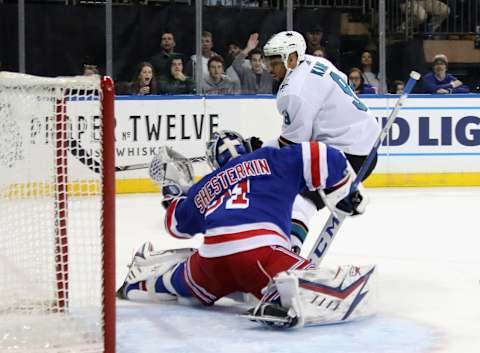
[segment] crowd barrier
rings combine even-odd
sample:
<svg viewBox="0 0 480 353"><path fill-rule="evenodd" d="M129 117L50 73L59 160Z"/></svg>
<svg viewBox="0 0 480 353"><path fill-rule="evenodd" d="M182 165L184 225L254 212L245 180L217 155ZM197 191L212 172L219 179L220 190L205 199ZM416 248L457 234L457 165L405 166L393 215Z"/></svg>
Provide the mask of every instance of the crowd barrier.
<svg viewBox="0 0 480 353"><path fill-rule="evenodd" d="M468 94L462 95L413 95L408 98L379 152L378 166L365 185L371 187L400 186L480 186L480 95ZM115 103L116 131L116 165L122 167L148 163L161 145L170 145L188 157L196 157L203 154L206 140L218 129L230 129L238 131L246 137L258 136L265 140L274 139L280 134L282 117L277 113L274 96L260 96L117 96ZM82 102L71 102L72 106L70 115L71 137L78 140L86 151L94 157L98 156L97 143L99 137L98 118L82 114L81 107ZM158 187L151 182L146 168L117 172L117 191L121 193L128 192L149 192L158 191ZM398 97L394 95L362 96L379 124L383 124ZM30 144L48 143L49 137L42 132L47 122L44 117L32 118ZM197 162L194 169L198 177L209 170L206 165ZM85 178L91 172L75 160L72 167L85 169Z"/></svg>

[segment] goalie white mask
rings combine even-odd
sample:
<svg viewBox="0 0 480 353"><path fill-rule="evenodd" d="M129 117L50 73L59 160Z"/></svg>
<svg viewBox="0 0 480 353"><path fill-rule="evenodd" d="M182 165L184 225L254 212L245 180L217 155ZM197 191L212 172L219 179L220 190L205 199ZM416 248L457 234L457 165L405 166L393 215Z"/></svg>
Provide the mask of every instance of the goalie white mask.
<svg viewBox="0 0 480 353"><path fill-rule="evenodd" d="M265 45L263 49L265 57L276 56L280 56L286 68L288 69L288 58L291 53L297 53L298 57L298 62L303 61L305 57L306 47L306 43L302 35L295 31L284 31L276 34L271 37Z"/></svg>
<svg viewBox="0 0 480 353"><path fill-rule="evenodd" d="M244 154L251 152L251 148L248 142L245 141L241 135L233 131L224 130L214 133L211 140L206 143L206 155L208 163L214 170L223 166L232 159Z"/></svg>

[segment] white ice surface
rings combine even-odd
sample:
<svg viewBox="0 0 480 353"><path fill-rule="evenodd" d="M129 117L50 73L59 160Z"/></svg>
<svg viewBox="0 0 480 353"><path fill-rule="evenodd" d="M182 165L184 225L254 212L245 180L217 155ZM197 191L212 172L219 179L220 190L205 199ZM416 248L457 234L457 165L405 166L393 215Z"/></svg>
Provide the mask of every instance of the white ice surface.
<svg viewBox="0 0 480 353"><path fill-rule="evenodd" d="M286 331L275 331L262 328L236 315L243 312L243 307L226 302L208 309L185 306L171 303L158 304L117 301L117 345L119 353L208 353L251 353L296 352L341 353L409 353L433 352L454 353L480 353L480 188L465 188L393 189L368 189L371 201L365 215L345 222L329 251L323 265L376 263L378 271L378 315L359 322ZM181 247L187 243L169 237L162 229L163 213L159 195L147 194L143 195L122 195L117 198L117 285L123 281L133 251L146 240L152 241L156 248ZM320 229L328 212L322 211L311 226L312 234ZM202 239L195 239L193 243L198 244Z"/></svg>

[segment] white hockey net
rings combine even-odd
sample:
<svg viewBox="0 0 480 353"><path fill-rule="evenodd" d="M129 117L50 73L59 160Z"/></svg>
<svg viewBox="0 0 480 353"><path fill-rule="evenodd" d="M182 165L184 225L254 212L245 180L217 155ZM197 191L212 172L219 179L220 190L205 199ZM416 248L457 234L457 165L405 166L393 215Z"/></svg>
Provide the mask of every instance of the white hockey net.
<svg viewBox="0 0 480 353"><path fill-rule="evenodd" d="M103 97L100 77L45 78L2 72L0 76L0 330L0 352L104 352L104 279L104 220L103 151L102 147L103 125L102 109Z"/></svg>

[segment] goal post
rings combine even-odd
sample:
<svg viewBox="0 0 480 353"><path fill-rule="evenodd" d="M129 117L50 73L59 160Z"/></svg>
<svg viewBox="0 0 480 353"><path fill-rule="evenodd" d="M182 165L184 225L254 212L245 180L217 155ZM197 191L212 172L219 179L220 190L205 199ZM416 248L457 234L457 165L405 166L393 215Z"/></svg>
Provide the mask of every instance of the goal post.
<svg viewBox="0 0 480 353"><path fill-rule="evenodd" d="M0 291L0 351L25 352L93 352L115 353L115 248L114 83L109 77L91 76L48 78L0 71L0 280L2 284Z"/></svg>
<svg viewBox="0 0 480 353"><path fill-rule="evenodd" d="M116 341L116 292L115 275L116 271L115 254L115 157L115 136L114 132L115 128L114 109L114 85L111 77L103 77L101 83L103 95L103 117L108 116L108 119L104 119L104 129L102 141L103 159L103 168L104 172L103 181L103 240L104 244L103 271L104 269L103 288L104 326L104 353L114 353Z"/></svg>

